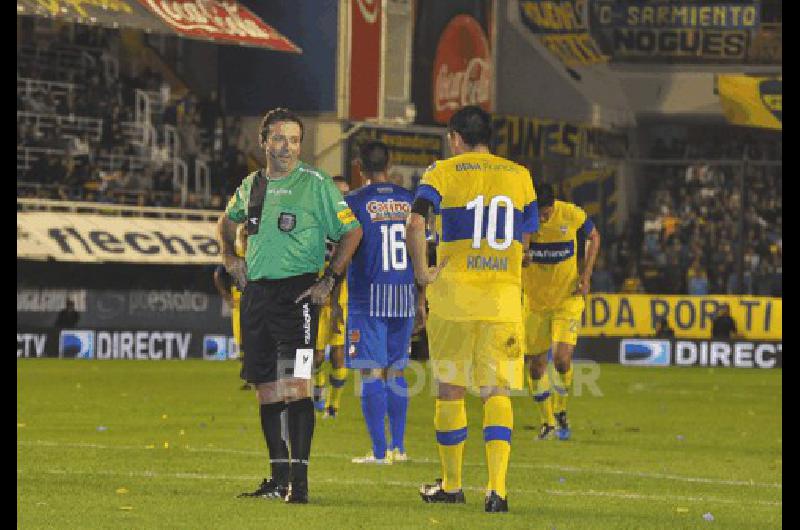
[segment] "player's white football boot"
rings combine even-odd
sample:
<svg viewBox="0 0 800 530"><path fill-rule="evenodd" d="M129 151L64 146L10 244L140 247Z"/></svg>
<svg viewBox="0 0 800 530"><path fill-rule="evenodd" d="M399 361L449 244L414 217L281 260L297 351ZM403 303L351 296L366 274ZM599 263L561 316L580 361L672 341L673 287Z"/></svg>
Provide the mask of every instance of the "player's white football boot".
<svg viewBox="0 0 800 530"><path fill-rule="evenodd" d="M374 454L370 453L363 457L356 457L351 460L352 463L359 464L392 465L392 458L388 456L392 453L387 452L385 458L381 459L375 458Z"/></svg>
<svg viewBox="0 0 800 530"><path fill-rule="evenodd" d="M408 462L409 460L407 453L401 452L398 448L394 448L391 453L387 451L387 456L391 454L391 458L393 462Z"/></svg>

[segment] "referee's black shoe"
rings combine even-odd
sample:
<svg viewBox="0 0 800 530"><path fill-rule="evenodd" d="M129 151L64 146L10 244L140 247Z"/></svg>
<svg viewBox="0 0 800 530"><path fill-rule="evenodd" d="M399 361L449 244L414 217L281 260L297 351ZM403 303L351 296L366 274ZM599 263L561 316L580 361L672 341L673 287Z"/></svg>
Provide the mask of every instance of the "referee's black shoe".
<svg viewBox="0 0 800 530"><path fill-rule="evenodd" d="M422 500L427 503L465 503L465 497L462 489L455 492L446 492L442 487L442 479L436 479L434 484L423 484L419 490Z"/></svg>
<svg viewBox="0 0 800 530"><path fill-rule="evenodd" d="M289 488L288 492L285 497L285 503L308 504L308 490L307 486L295 486L293 483Z"/></svg>
<svg viewBox="0 0 800 530"><path fill-rule="evenodd" d="M289 486L280 484L271 477L268 479L264 479L259 487L254 492L244 492L238 495L238 498L263 498L267 499L274 498L283 498L287 495L288 487Z"/></svg>
<svg viewBox="0 0 800 530"><path fill-rule="evenodd" d="M486 496L485 501L485 512L489 513L493 513L508 512L508 506L507 499L504 499L497 494L496 491L492 490L489 495Z"/></svg>

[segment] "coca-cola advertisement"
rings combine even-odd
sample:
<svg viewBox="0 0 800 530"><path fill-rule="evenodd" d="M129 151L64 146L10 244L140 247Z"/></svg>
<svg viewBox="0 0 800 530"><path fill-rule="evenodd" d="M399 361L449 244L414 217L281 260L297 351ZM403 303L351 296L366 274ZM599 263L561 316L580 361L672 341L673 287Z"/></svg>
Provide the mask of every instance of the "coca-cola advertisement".
<svg viewBox="0 0 800 530"><path fill-rule="evenodd" d="M223 42L228 41L246 45L263 46L281 51L301 53L301 49L262 20L245 6L230 0L139 0L145 7L180 34Z"/></svg>
<svg viewBox="0 0 800 530"><path fill-rule="evenodd" d="M412 99L417 111L416 123L430 125L445 125L452 114L463 106L472 104L481 106L488 111L493 107L491 89L493 72L489 30L491 15L491 2L487 0L450 0L444 3L433 0L419 0L415 12L412 94Z"/></svg>
<svg viewBox="0 0 800 530"><path fill-rule="evenodd" d="M488 39L480 25L474 18L468 15L459 15L452 19L441 35L437 48L433 71L433 100L434 122L446 124L454 112L467 105L477 105L491 112L491 96L490 92L492 69Z"/></svg>

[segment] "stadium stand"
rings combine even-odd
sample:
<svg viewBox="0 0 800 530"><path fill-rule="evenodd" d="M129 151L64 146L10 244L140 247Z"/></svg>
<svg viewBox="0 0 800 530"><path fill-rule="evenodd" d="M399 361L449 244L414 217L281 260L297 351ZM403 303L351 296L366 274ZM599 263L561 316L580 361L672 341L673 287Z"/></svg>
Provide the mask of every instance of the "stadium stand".
<svg viewBox="0 0 800 530"><path fill-rule="evenodd" d="M782 148L780 138L758 137L749 132L738 134L735 129L716 130L704 128L689 135L689 142L656 140L650 154L653 159L686 159L685 163L649 165L646 169L647 190L643 199L643 221L637 225L641 230L633 241L638 252L638 269L646 292L669 294L745 294L781 296L782 286L782 180L779 162ZM740 287L739 262L743 281ZM748 163L738 162L746 156Z"/></svg>
<svg viewBox="0 0 800 530"><path fill-rule="evenodd" d="M61 25L30 19L22 22L31 26L19 34L17 50L17 197L91 201L146 206L176 206L192 208L221 208L224 196L232 191L236 183L227 181L222 175L242 175L246 170L246 160L226 131L237 131L236 118L226 119L215 93L204 99L190 93L180 97L161 74L145 66L135 65L130 76L120 71L120 34L115 30L77 24Z"/></svg>
<svg viewBox="0 0 800 530"><path fill-rule="evenodd" d="M196 93L179 94L163 75L146 66L136 65L127 73L120 68L121 38L119 30L79 24L61 24L25 17L17 42L17 197L142 206L220 209L248 169L247 157L237 144L242 119L225 115L216 92L202 99ZM610 227L603 235L603 248L593 276L594 293L639 292L670 294L747 294L780 296L782 291L782 194L780 134L759 135L751 129L708 125L689 127L686 137L655 137L646 156L662 163L643 165L639 206L618 234ZM742 176L746 184L746 207L742 210ZM745 156L749 162L745 169L741 162Z"/></svg>

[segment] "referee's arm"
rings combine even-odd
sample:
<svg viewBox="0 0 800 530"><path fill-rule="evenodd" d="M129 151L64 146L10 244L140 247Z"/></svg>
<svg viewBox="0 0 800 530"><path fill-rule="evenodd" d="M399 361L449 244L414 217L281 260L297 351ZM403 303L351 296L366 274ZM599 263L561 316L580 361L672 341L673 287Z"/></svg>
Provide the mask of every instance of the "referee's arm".
<svg viewBox="0 0 800 530"><path fill-rule="evenodd" d="M236 255L235 250L235 243L237 224L229 218L227 213L222 213L218 219L217 228L218 239L221 246L222 261L227 271L234 279L239 288L243 289L246 284L246 264L244 259Z"/></svg>
<svg viewBox="0 0 800 530"><path fill-rule="evenodd" d="M337 245L331 258L329 267L336 276L343 275L363 236L363 228L359 225L344 234Z"/></svg>

